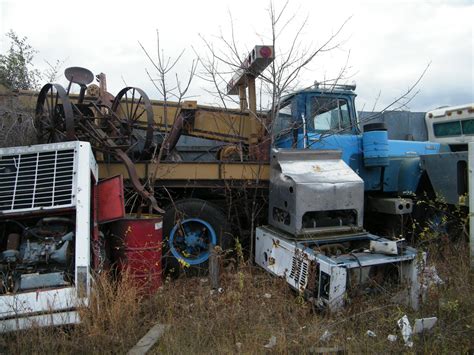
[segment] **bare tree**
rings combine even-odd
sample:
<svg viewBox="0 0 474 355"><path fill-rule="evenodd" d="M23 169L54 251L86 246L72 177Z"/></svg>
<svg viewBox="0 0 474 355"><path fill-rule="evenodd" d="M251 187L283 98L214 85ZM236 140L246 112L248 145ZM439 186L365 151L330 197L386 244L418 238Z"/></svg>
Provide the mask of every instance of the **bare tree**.
<svg viewBox="0 0 474 355"><path fill-rule="evenodd" d="M251 119L258 121L265 132L261 132L267 141L272 137L272 124L277 118L282 98L286 94L294 90L300 85L299 81L302 71L308 68L313 61L321 54L339 48L342 42L339 38L343 30L350 18L346 19L332 34L319 45L315 45L306 41L304 32L308 24L308 18L301 19L296 12L292 14L288 0L281 7L277 7L274 2L270 0L268 10L268 17L270 28L270 33L256 35L261 44L272 46L275 56L274 60L269 66L259 77L261 79L258 88L258 100L257 109L250 107L246 109ZM238 103L236 99L228 94L225 89L230 78L237 70L245 69L246 64L244 60L249 52L248 48L241 48L238 43L232 15L229 14L230 29L228 34L220 33L217 37L215 43L205 37L201 37L207 50L206 54L200 55L203 71L197 75L212 85L212 89L209 90L225 108ZM249 197L247 204L250 223L250 255L253 255L255 221L262 208L257 199L257 193ZM340 71L333 81L336 83L347 75L347 64ZM248 75L249 80L253 80L252 75ZM293 33L292 37L287 35ZM267 113L263 114L264 109Z"/></svg>
<svg viewBox="0 0 474 355"><path fill-rule="evenodd" d="M197 69L199 60L194 58L191 63L188 76L184 83L180 80L178 74L174 71L186 50L184 48L175 59L167 55L160 44L160 35L158 29L156 32L156 58L153 58L140 41L138 43L154 68L155 73L151 72L146 68L146 72L150 80L160 95L163 99L163 113L164 129L166 133L169 132L168 118L169 110L169 100L172 99L179 106L184 99L185 99ZM149 185L153 193L161 159L165 148L163 143L159 145L156 145L152 156L152 160L155 164L155 168L150 178ZM173 121L177 118L178 110L176 110ZM168 77L173 74L173 81ZM162 136L162 142L165 141L164 136Z"/></svg>
<svg viewBox="0 0 474 355"><path fill-rule="evenodd" d="M185 98L195 74L199 62L197 59L193 59L190 67L188 79L183 84L181 81L177 73L173 71L181 59L186 50L184 49L174 58L166 55L164 50L160 45L160 37L158 29L156 35L157 40L156 45L157 49L156 59L154 59L140 42L138 43L146 55L156 72L157 73L150 73L146 68L146 73L164 101L164 117L165 129L168 130L168 122L167 118L168 110L168 102L170 98L177 102L179 104ZM174 74L174 82L170 82L169 75Z"/></svg>
<svg viewBox="0 0 474 355"><path fill-rule="evenodd" d="M263 124L267 132L271 132L271 124L277 116L281 100L284 95L294 90L298 87L301 73L321 54L339 48L343 42L340 37L342 31L350 19L346 19L334 32L319 45L315 45L306 41L304 32L308 24L308 18L301 19L296 13L291 13L288 0L278 9L273 1L269 1L268 16L270 24L270 33L258 35L259 40L263 43L274 47L275 58L268 68L260 76L261 81L259 106L261 110L264 106L270 110L265 122L257 112L248 112ZM249 50L239 48L236 38L236 33L232 17L230 14L230 34L226 35L222 33L217 37L218 46L206 39L202 38L210 55L200 57L205 70L202 76L214 85L214 93L221 103L236 101L225 92L223 85L227 84L230 75L244 66L243 59ZM347 66L344 66L333 81L335 83L346 78ZM283 34L294 33L292 37L283 39ZM269 101L269 105L264 105L263 100Z"/></svg>
<svg viewBox="0 0 474 355"><path fill-rule="evenodd" d="M52 65L48 60L44 60L48 67L48 68L43 71L42 77L46 79L46 81L50 83L55 82L58 78L59 72L62 68L67 60L68 59L59 60L58 58Z"/></svg>

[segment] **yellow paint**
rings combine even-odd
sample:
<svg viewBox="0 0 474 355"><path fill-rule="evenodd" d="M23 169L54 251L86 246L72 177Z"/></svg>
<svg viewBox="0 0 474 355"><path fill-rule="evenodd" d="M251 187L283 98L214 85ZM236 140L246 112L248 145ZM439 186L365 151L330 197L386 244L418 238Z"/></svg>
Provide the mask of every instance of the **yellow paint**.
<svg viewBox="0 0 474 355"><path fill-rule="evenodd" d="M157 180L225 180L250 180L269 181L269 163L251 163L247 162L241 163L194 163L182 162L178 163L172 162L161 162L158 166ZM128 178L128 173L124 165L120 163L99 163L99 177L104 178L110 177L122 174L124 178ZM137 163L135 166L139 178L144 179L148 178L147 171L149 175L155 170L156 165L151 163Z"/></svg>

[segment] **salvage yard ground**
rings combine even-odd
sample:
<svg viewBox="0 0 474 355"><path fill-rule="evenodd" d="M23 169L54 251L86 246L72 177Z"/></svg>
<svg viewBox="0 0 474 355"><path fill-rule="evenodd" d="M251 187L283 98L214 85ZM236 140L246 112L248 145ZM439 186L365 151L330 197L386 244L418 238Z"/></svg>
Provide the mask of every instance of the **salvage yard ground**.
<svg viewBox="0 0 474 355"><path fill-rule="evenodd" d="M98 281L99 297L96 301L96 306L84 311L84 323L78 326L65 328L36 329L5 335L0 340L1 353L127 353L155 323L168 324L169 328L149 353L263 353L267 352L286 353L314 353L324 348L339 348L351 353L397 353L401 352L420 353L466 353L474 349L474 275L469 268L468 243L459 242L455 244L437 245L430 250L430 263L435 264L443 283L432 287L429 292L429 301L416 313L407 307L390 303L391 294L363 297L352 302L342 311L334 314L314 313L310 305L289 289L283 281L272 277L258 268L246 266L225 271L222 278L222 292L211 293L208 279L201 277L166 280L163 289L152 297L137 303L137 291L125 280L117 286L105 279ZM415 318L437 317L438 321L432 332L414 338L414 347L406 348L396 321L406 314L413 324ZM397 336L397 340L392 342L386 338L391 334ZM376 337L366 335L369 330L375 333Z"/></svg>

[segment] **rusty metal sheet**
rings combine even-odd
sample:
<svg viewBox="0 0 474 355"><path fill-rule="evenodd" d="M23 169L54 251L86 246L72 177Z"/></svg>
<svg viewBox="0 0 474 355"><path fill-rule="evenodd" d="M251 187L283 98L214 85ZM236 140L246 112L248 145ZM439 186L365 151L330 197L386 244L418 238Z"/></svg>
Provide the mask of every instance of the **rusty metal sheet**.
<svg viewBox="0 0 474 355"><path fill-rule="evenodd" d="M98 207L99 205L98 214L98 223L104 223L124 218L125 212L123 189L123 178L121 174L101 181L98 184Z"/></svg>

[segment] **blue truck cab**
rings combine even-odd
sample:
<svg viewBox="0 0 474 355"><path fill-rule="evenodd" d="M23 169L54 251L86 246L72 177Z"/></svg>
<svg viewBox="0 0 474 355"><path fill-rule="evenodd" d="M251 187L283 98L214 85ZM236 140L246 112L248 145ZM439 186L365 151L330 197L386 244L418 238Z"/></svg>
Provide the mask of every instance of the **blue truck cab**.
<svg viewBox="0 0 474 355"><path fill-rule="evenodd" d="M326 150L342 150L342 158L364 181L365 191L381 192L399 196L407 195L416 192L423 171L420 160L420 156L440 153L440 143L396 140L388 140L387 131L383 123L374 123L369 120L362 122L358 121L355 105L355 86L341 85L326 87L317 86L296 92L283 98L274 122L273 131L273 138L274 146L278 148L288 148Z"/></svg>

